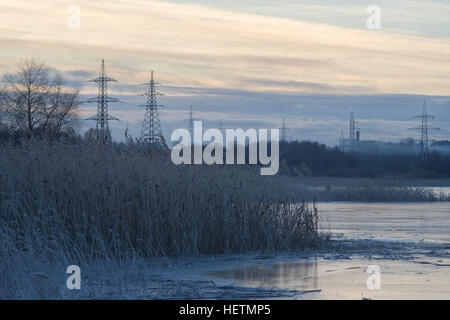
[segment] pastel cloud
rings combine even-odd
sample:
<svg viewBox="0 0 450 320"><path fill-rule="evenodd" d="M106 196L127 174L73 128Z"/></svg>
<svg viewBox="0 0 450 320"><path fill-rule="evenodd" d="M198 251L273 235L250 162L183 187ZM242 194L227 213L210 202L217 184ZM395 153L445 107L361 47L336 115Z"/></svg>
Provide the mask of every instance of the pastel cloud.
<svg viewBox="0 0 450 320"><path fill-rule="evenodd" d="M346 28L285 18L230 11L199 5L137 0L99 1L78 0L76 4L81 8L82 27L80 31L67 30L65 23L68 16L66 9L73 1L50 0L34 3L18 0L13 3L0 5L1 12L5 13L0 22L1 37L0 44L8 52L3 59L10 61L38 51L40 57L58 67L64 68L96 70L100 57L106 57L113 73L124 82L134 82L136 78L144 79L149 68L157 69L160 74L160 81L166 84L229 88L246 88L257 91L273 90L300 93L375 93L446 94L450 85L450 40L426 38ZM23 49L33 47L36 51Z"/></svg>

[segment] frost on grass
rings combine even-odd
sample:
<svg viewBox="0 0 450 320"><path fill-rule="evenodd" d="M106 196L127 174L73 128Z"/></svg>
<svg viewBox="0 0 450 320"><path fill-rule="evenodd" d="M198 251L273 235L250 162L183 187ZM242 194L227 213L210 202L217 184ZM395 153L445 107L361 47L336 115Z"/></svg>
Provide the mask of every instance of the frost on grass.
<svg viewBox="0 0 450 320"><path fill-rule="evenodd" d="M110 262L90 274L110 274L116 265L140 258L149 259L162 256L193 256L201 254L236 253L260 251L293 250L316 247L324 238L317 231L318 212L314 206L307 202L297 205L279 197L280 184L275 177L261 177L257 168L230 166L175 166L165 157L146 153L135 147L120 146L103 147L87 143L76 144L23 142L20 146L0 145L0 298L56 298L61 296L61 284L65 285L66 267L73 264L82 265L91 264L99 259Z"/></svg>

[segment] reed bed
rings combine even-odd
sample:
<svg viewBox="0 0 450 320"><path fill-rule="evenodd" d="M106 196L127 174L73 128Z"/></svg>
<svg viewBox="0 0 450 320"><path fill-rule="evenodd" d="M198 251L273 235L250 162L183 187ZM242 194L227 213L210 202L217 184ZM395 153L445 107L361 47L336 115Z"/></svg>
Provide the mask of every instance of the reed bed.
<svg viewBox="0 0 450 320"><path fill-rule="evenodd" d="M1 292L22 288L20 274L25 273L38 281L44 278L40 273L49 274L45 270L58 265L69 265L78 262L108 261L112 263L165 256L188 257L205 254L241 253L259 251L295 250L316 247L325 238L317 232L318 213L313 204L306 202L294 204L276 194L281 188L276 177L259 176L259 169L242 166L174 166L166 156L145 153L140 148L122 145L103 147L90 143L68 144L61 143L53 144L23 142L20 146L0 145L0 258ZM53 281L43 281L50 286Z"/></svg>

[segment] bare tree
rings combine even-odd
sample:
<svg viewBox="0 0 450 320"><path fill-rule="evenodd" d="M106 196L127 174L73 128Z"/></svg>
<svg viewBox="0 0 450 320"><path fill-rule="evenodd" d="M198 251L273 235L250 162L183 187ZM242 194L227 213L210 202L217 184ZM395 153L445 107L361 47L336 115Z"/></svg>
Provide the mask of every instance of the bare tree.
<svg viewBox="0 0 450 320"><path fill-rule="evenodd" d="M0 90L0 104L5 108L13 129L19 131L23 131L29 137L38 132L45 135L51 139L57 139L63 131L70 131L76 121L76 112L79 104L78 97L78 90L66 87L60 74L52 75L52 71L42 63L35 60L29 60L19 65L19 71L15 74L9 74L4 76L4 85Z"/></svg>
<svg viewBox="0 0 450 320"><path fill-rule="evenodd" d="M43 119L43 123L41 126L42 130L48 134L51 139L55 139L60 136L62 131L71 131L77 123L77 108L80 103L78 99L79 91L78 89L67 89L60 74L57 74L53 82L51 83L47 102L44 106L44 109L42 113Z"/></svg>

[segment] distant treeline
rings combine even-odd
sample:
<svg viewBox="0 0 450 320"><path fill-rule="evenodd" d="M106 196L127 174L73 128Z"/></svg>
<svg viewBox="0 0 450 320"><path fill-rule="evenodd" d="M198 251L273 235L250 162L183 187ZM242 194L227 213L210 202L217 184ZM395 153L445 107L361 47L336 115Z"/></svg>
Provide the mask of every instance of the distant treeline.
<svg viewBox="0 0 450 320"><path fill-rule="evenodd" d="M318 142L302 141L292 141L280 144L280 165L279 174L293 176L321 176L344 177L367 177L371 178L395 176L401 176L407 178L443 178L450 177L450 157L447 153L431 152L426 160L420 160L418 154L404 153L357 153L353 155L342 151L336 147L329 147ZM28 141L27 132L19 130L15 131L0 127L0 144L6 143L21 144L24 139ZM59 140L63 140L67 143L79 144L86 140L92 140L87 135L83 136L75 133L60 133ZM48 137L37 129L33 134L34 140L48 141ZM245 149L245 162L249 164L248 145ZM237 148L235 144L235 158L237 154ZM223 153L225 162L226 149ZM127 140L126 144L133 143ZM121 144L113 141L112 144ZM267 149L271 150L270 143Z"/></svg>
<svg viewBox="0 0 450 320"><path fill-rule="evenodd" d="M293 142L282 143L280 147L280 154L281 162L280 169L281 173L292 175L309 176L322 176L365 177L402 176L414 178L442 178L450 176L450 156L433 151L426 160L420 161L418 155L397 153L383 153L375 154L357 153L353 155L343 152L336 147L331 148L317 142L301 141L291 141Z"/></svg>

